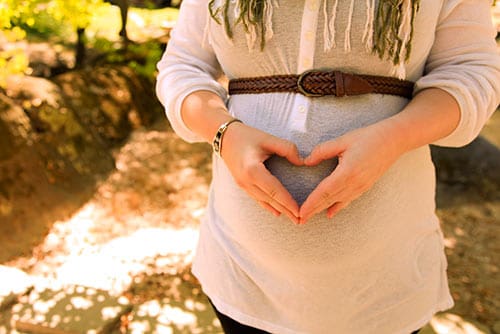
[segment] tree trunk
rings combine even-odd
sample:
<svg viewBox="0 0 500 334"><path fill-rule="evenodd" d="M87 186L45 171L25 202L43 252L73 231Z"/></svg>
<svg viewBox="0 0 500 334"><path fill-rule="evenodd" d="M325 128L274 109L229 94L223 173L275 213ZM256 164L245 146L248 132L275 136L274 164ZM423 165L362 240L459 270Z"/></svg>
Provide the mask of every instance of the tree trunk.
<svg viewBox="0 0 500 334"><path fill-rule="evenodd" d="M77 31L77 41L75 53L76 53L75 58L75 68L81 68L83 67L86 55L85 44L85 28L78 28Z"/></svg>
<svg viewBox="0 0 500 334"><path fill-rule="evenodd" d="M124 0L119 0L121 1L116 1L116 2L120 9L121 19L122 27L121 25L120 35L126 43L129 40L126 27L127 27L128 12L129 6L128 1Z"/></svg>

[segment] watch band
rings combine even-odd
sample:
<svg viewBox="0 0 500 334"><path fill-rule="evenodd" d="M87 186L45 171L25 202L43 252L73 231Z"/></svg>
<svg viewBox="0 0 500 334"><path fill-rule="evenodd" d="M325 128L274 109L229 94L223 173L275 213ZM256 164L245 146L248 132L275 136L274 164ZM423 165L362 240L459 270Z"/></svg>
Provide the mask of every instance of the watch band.
<svg viewBox="0 0 500 334"><path fill-rule="evenodd" d="M242 121L238 119L234 118L224 123L219 127L217 132L216 133L212 142L212 145L214 153L218 155L217 156L221 157L222 142L223 136L229 125L235 122L239 122L242 123Z"/></svg>

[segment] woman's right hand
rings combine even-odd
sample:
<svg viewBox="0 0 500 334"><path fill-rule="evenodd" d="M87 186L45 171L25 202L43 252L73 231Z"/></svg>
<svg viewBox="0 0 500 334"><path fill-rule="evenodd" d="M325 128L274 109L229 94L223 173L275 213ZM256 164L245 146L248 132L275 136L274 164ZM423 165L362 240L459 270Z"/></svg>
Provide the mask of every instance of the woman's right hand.
<svg viewBox="0 0 500 334"><path fill-rule="evenodd" d="M221 156L232 175L236 183L264 208L276 216L283 213L295 223L299 224L299 207L297 203L278 179L269 172L263 163L274 154L285 158L291 163L298 166L303 165L303 161L295 144L267 133L238 122L234 122L229 126L224 135L221 151Z"/></svg>

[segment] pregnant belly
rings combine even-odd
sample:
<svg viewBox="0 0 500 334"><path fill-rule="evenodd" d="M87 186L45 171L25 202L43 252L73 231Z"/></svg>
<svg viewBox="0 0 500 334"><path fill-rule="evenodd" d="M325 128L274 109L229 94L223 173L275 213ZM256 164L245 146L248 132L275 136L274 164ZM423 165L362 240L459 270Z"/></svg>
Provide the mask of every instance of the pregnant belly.
<svg viewBox="0 0 500 334"><path fill-rule="evenodd" d="M355 224L343 213L333 220L327 219L325 214L318 214L305 225L296 225L284 215L276 217L263 208L252 198L236 185L231 175L222 161L217 160L215 164L213 194L214 209L218 219L214 223L218 232L224 240L223 244L234 244L241 251L251 253L251 257L265 258L266 262L282 267L290 267L286 270L294 270L299 267L304 269L311 265L316 266L322 263L331 263L337 260L339 256L345 259L347 254L350 258L360 247L353 247L351 242L366 244L367 235L359 233L357 229L362 228L362 224ZM335 160L326 161L315 167L300 167L290 164L286 159L274 156L264 163L271 173L276 176L300 206L317 184L332 172L337 164ZM353 240L354 236L358 241Z"/></svg>
<svg viewBox="0 0 500 334"><path fill-rule="evenodd" d="M214 230L225 243L234 245L244 252L251 252L253 257L266 258L268 262L281 266L291 265L291 270L299 264L305 266L350 261L354 261L361 256L377 252L379 248L394 238L410 234L423 221L433 214L434 175L427 148L403 156L372 188L331 219L327 218L324 212L317 214L305 225L296 225L283 215L277 218L261 207L237 185L221 159L214 160L214 171L212 201L215 218L212 223ZM331 173L337 164L335 160L326 161L316 167L297 167L280 157L272 157L265 164L269 171L278 178L300 205L319 182Z"/></svg>
<svg viewBox="0 0 500 334"><path fill-rule="evenodd" d="M284 158L277 156L273 156L264 163L269 172L277 177L283 185L290 193L299 205L299 206L305 201L307 197L321 181L333 172L337 164L337 160L335 159L327 160L316 166L312 167L295 166L290 163Z"/></svg>

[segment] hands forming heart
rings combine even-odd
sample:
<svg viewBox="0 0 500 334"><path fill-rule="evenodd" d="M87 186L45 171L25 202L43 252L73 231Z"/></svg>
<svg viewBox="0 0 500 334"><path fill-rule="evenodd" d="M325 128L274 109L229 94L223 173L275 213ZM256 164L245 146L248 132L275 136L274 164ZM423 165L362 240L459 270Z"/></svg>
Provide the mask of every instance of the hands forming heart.
<svg viewBox="0 0 500 334"><path fill-rule="evenodd" d="M335 139L319 144L304 161L305 166L314 166L327 159L338 157L338 165L330 175L321 181L308 197L300 209L300 222L305 222L314 215L326 209L327 218L331 218L337 213L368 190L404 152L402 145L390 138L390 131L381 122L364 128L357 129Z"/></svg>
<svg viewBox="0 0 500 334"><path fill-rule="evenodd" d="M297 224L302 224L318 213L326 210L327 217L331 218L350 203L370 188L398 158L404 151L403 147L395 141L391 141L389 129L382 122L351 131L342 136L322 143L316 146L308 157L304 158L300 157L297 147L291 142L239 123L235 124L227 131L222 154L224 160L238 185L242 188L264 208L277 216L284 214ZM330 175L323 179L309 195L300 208L291 195L277 178L268 171L263 162L273 155L278 155L285 158L295 166L316 166L325 160L338 158L338 165Z"/></svg>

